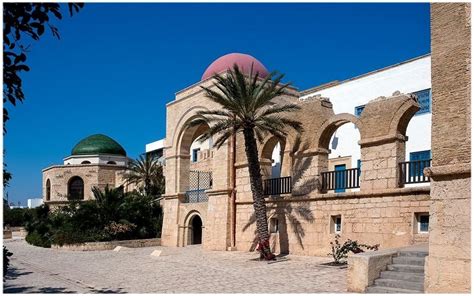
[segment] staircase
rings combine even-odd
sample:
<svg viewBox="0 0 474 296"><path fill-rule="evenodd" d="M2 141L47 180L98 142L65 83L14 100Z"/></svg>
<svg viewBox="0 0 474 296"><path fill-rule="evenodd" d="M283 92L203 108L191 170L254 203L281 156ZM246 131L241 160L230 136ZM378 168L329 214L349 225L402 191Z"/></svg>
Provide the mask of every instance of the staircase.
<svg viewBox="0 0 474 296"><path fill-rule="evenodd" d="M425 257L429 254L425 251L411 250L401 250L396 256L392 258L392 264L389 264L386 271L382 271L379 278L375 280L374 285L367 288L366 293L424 293L424 271Z"/></svg>

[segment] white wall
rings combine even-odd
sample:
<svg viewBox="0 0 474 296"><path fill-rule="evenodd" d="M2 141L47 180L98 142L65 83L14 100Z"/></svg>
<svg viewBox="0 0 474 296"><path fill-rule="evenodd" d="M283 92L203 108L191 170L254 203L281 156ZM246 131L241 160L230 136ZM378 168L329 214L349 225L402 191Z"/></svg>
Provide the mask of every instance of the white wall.
<svg viewBox="0 0 474 296"><path fill-rule="evenodd" d="M28 208L35 208L41 206L43 203L43 199L41 198L36 198L34 199L29 199L27 200Z"/></svg>
<svg viewBox="0 0 474 296"><path fill-rule="evenodd" d="M199 148L201 152L205 150L208 150L213 145L212 138L209 139L202 142L198 141L197 139L193 141L193 142L190 147L190 151L189 152L192 158L192 151L195 149Z"/></svg>
<svg viewBox="0 0 474 296"><path fill-rule="evenodd" d="M337 85L301 96L301 100L317 95L329 98L332 103L335 114L344 113L354 114L356 106L365 105L371 100L381 96L391 96L395 91L399 91L403 93L410 93L426 89L431 88L431 56L425 56L363 76L344 81ZM409 139L406 145L406 159L409 160L409 153L415 151L427 150L431 149L431 112L419 115L415 115L412 119L407 130L407 135ZM331 150L330 158L341 156L348 156L352 155L352 168L357 167L357 160L360 159L360 150L357 143L360 139L359 131L351 124L345 124L336 131L336 134L339 139L337 149L331 149L334 136L329 147Z"/></svg>
<svg viewBox="0 0 474 296"><path fill-rule="evenodd" d="M165 139L162 139L148 144L146 144L145 148L145 152L151 152L159 149L163 149L164 147L164 143Z"/></svg>
<svg viewBox="0 0 474 296"><path fill-rule="evenodd" d="M129 161L128 157L123 156L111 155L73 155L75 156L70 156L64 159L64 165L74 165L81 164L85 161L89 161L92 164L106 164L110 161L114 161L117 165L123 166L127 166Z"/></svg>

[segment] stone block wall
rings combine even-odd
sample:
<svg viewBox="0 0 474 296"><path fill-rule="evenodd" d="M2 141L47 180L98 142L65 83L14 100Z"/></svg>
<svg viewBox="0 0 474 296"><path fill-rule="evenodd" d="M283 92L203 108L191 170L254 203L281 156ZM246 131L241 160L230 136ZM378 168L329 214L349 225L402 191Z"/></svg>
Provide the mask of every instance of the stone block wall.
<svg viewBox="0 0 474 296"><path fill-rule="evenodd" d="M92 187L96 186L103 189L107 184L110 187L115 187L122 184L116 184L116 173L125 170L125 168L120 166L108 165L82 164L84 165L60 165L47 168L43 170L43 200L47 203L67 202L68 184L69 181L72 177L77 176L81 177L84 182L84 200L88 200L93 199ZM51 186L51 196L50 201L46 201L46 183L49 178Z"/></svg>
<svg viewBox="0 0 474 296"><path fill-rule="evenodd" d="M425 264L425 291L433 293L471 292L471 142L471 108L471 71L471 15L469 3L432 3L431 8L432 91L432 167L425 172L432 177L431 192L429 255Z"/></svg>
<svg viewBox="0 0 474 296"><path fill-rule="evenodd" d="M361 173L360 182L361 190L378 190L390 188L395 188L399 187L398 164L405 160L405 141L401 140L396 140L386 143L371 145L366 143L361 148Z"/></svg>
<svg viewBox="0 0 474 296"><path fill-rule="evenodd" d="M273 201L269 199L267 203L269 219L277 217L279 225L279 234L272 234L275 250L301 255L326 256L330 250L330 241L334 240L335 234L331 227L331 217L340 215L342 219L342 225L341 240L351 239L368 244L379 244L382 249L412 245L415 241L419 243L428 241L428 234L417 234L415 224L415 214L428 212L430 207L429 187L412 189L412 188L376 191L369 194L360 192L350 192L343 195L331 194L312 194L308 196L299 198L295 196ZM236 246L238 250L248 251L254 248L255 229L253 205L249 203L237 203L237 242Z"/></svg>

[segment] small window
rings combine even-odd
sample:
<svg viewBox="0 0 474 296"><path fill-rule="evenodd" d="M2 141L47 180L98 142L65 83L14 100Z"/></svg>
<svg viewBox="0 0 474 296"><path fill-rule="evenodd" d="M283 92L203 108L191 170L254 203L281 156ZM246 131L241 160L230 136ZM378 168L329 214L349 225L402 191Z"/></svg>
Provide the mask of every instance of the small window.
<svg viewBox="0 0 474 296"><path fill-rule="evenodd" d="M364 110L365 106L366 105L363 105L355 107L355 116L360 117L363 110Z"/></svg>
<svg viewBox="0 0 474 296"><path fill-rule="evenodd" d="M114 165L116 165L116 162L114 161L108 161L107 164Z"/></svg>
<svg viewBox="0 0 474 296"><path fill-rule="evenodd" d="M89 161L82 161L81 164L91 164L91 162Z"/></svg>
<svg viewBox="0 0 474 296"><path fill-rule="evenodd" d="M198 153L200 150L200 148L195 148L197 149L193 149L192 152L192 162L197 162L198 160Z"/></svg>
<svg viewBox="0 0 474 296"><path fill-rule="evenodd" d="M270 221L270 233L278 233L279 231L279 222L277 218L271 218Z"/></svg>
<svg viewBox="0 0 474 296"><path fill-rule="evenodd" d="M431 111L431 89L427 89L412 93L417 96L418 100L418 102L420 105L420 109L415 115L425 114L426 113L430 113Z"/></svg>
<svg viewBox="0 0 474 296"><path fill-rule="evenodd" d="M51 186L49 178L46 183L46 201L50 201L51 193Z"/></svg>
<svg viewBox="0 0 474 296"><path fill-rule="evenodd" d="M330 233L340 234L342 231L342 219L341 215L334 215L336 216L331 216L331 228Z"/></svg>
<svg viewBox="0 0 474 296"><path fill-rule="evenodd" d="M418 233L428 233L429 231L429 213L417 213L416 215L417 225L417 229Z"/></svg>

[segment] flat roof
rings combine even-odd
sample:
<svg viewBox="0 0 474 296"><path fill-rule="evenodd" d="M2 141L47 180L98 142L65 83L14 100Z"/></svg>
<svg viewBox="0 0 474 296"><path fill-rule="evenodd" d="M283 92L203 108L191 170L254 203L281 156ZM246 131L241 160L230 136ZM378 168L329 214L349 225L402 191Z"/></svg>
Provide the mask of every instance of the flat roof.
<svg viewBox="0 0 474 296"><path fill-rule="evenodd" d="M374 74L388 70L405 64L421 59L431 56L431 53L430 53L420 56L391 65L375 70L341 81L335 80L330 82L319 85L300 92L300 96L302 96L335 86L343 84L352 81L366 77Z"/></svg>

